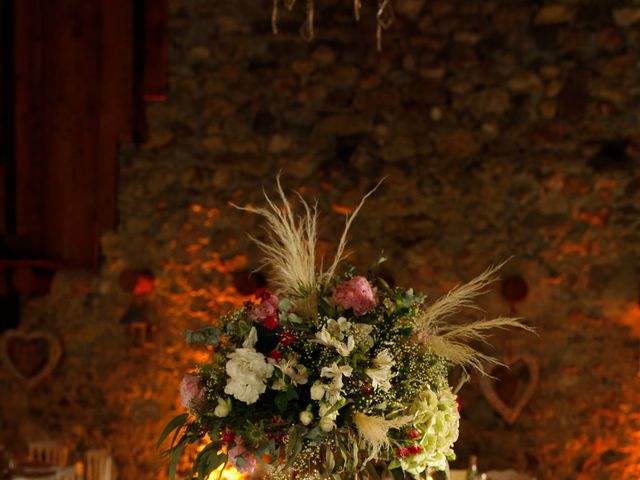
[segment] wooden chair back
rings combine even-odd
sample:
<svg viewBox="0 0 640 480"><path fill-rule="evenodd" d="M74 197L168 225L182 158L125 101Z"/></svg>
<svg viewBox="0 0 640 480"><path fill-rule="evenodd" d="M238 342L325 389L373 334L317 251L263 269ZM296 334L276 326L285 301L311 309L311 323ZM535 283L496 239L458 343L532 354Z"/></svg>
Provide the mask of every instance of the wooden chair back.
<svg viewBox="0 0 640 480"><path fill-rule="evenodd" d="M47 464L57 466L67 466L68 460L68 448L53 441L40 441L38 442L30 442L28 446L28 457L30 462Z"/></svg>
<svg viewBox="0 0 640 480"><path fill-rule="evenodd" d="M86 473L85 480L113 480L115 477L115 470L112 457L107 450L99 449L87 451L86 466Z"/></svg>

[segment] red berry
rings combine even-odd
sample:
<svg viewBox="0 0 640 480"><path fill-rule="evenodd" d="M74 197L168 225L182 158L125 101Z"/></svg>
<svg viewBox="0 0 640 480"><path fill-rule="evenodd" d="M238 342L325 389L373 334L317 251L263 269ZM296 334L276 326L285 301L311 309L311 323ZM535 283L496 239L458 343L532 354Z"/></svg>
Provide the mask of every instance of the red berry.
<svg viewBox="0 0 640 480"><path fill-rule="evenodd" d="M361 391L366 394L372 394L374 391L373 387L369 386L366 386L361 388Z"/></svg>
<svg viewBox="0 0 640 480"><path fill-rule="evenodd" d="M423 448L419 445L414 445L410 447L409 448L408 450L410 454L415 454L419 453L422 449Z"/></svg>
<svg viewBox="0 0 640 480"><path fill-rule="evenodd" d="M282 358L282 354L280 351L273 349L268 355L268 357L274 360L278 361Z"/></svg>
<svg viewBox="0 0 640 480"><path fill-rule="evenodd" d="M222 441L225 443L229 444L233 442L235 438L235 432L229 430L225 430L222 434Z"/></svg>
<svg viewBox="0 0 640 480"><path fill-rule="evenodd" d="M285 347L289 346L295 342L296 340L296 336L291 333L287 332L283 332L283 333L279 335L279 343Z"/></svg>
<svg viewBox="0 0 640 480"><path fill-rule="evenodd" d="M400 448L396 450L396 455L399 457L404 457L409 455L409 450L406 448Z"/></svg>
<svg viewBox="0 0 640 480"><path fill-rule="evenodd" d="M275 330L278 326L278 321L277 317L273 316L270 316L265 318L262 322L263 325L266 329L271 330Z"/></svg>
<svg viewBox="0 0 640 480"><path fill-rule="evenodd" d="M420 432L416 430L411 430L406 433L406 434L408 438L414 439L418 438L420 436Z"/></svg>

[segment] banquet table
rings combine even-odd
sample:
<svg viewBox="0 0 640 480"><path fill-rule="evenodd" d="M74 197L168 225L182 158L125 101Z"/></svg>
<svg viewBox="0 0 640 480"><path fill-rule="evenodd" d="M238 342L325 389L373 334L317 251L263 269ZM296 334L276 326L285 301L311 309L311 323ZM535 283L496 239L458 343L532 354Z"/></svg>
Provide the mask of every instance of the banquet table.
<svg viewBox="0 0 640 480"><path fill-rule="evenodd" d="M19 464L10 473L8 479L13 480L62 480L73 479L75 476L75 472L74 467L64 467L47 465L29 464Z"/></svg>

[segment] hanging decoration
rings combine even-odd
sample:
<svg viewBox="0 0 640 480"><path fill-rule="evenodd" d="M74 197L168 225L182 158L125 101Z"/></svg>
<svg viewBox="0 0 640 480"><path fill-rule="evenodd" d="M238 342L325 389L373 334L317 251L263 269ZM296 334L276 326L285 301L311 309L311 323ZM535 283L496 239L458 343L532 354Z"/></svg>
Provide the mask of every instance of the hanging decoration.
<svg viewBox="0 0 640 480"><path fill-rule="evenodd" d="M378 0L376 15L376 45L379 52L382 47L382 33L390 27L394 20L395 16L392 4L392 0ZM305 18L300 29L300 34L305 41L310 42L315 39L314 18L315 7L314 0L306 0L305 9ZM280 0L273 0L272 7L271 21L273 34L278 34L279 30L278 28L279 16ZM353 0L353 9L355 21L359 21L361 17L362 0ZM295 7L296 0L282 0L285 8L290 11Z"/></svg>

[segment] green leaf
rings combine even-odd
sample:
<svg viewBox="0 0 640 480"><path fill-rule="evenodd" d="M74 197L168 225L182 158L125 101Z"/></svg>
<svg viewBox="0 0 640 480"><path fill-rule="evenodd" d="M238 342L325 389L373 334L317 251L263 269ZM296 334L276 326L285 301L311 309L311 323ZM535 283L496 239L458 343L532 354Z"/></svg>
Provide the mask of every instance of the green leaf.
<svg viewBox="0 0 640 480"><path fill-rule="evenodd" d="M357 441L353 441L351 442L352 448L351 452L352 460L352 468L354 469L358 468L359 464L359 449Z"/></svg>
<svg viewBox="0 0 640 480"><path fill-rule="evenodd" d="M194 461L190 475L191 479L195 473L198 472L198 478L200 479L205 478L202 472L204 471L208 463L210 454L212 450L215 452L220 448L220 444L217 442L212 442L207 445L199 452Z"/></svg>
<svg viewBox="0 0 640 480"><path fill-rule="evenodd" d="M366 470L369 474L369 478L373 480L380 480L380 476L377 471L374 464L372 462L368 462L366 466Z"/></svg>
<svg viewBox="0 0 640 480"><path fill-rule="evenodd" d="M182 427L186 422L188 418L188 413L184 413L177 416L172 419L165 427L160 436L156 445L158 449L167 437L174 429Z"/></svg>
<svg viewBox="0 0 640 480"><path fill-rule="evenodd" d="M316 426L308 432L305 436L305 438L309 440L316 441L327 436L327 433L323 431L318 427Z"/></svg>
<svg viewBox="0 0 640 480"><path fill-rule="evenodd" d="M336 403L324 414L327 415L333 413L347 405L353 403L353 400L345 400L347 401L342 400L342 401Z"/></svg>
<svg viewBox="0 0 640 480"><path fill-rule="evenodd" d="M296 390L292 385L288 385L287 388L286 392L287 400L295 400L299 398L299 396Z"/></svg>
<svg viewBox="0 0 640 480"><path fill-rule="evenodd" d="M171 459L169 469L169 476L170 480L174 480L176 472L178 462L187 444L186 440L186 436L183 436L179 443L175 447L171 452Z"/></svg>
<svg viewBox="0 0 640 480"><path fill-rule="evenodd" d="M384 292L388 294L392 293L392 290L388 283L382 278L380 277L376 277L377 279L378 284Z"/></svg>
<svg viewBox="0 0 640 480"><path fill-rule="evenodd" d="M407 337L411 336L413 332L413 328L411 327L406 327L401 330L401 335Z"/></svg>
<svg viewBox="0 0 640 480"><path fill-rule="evenodd" d="M281 299L278 305L278 307L281 312L288 312L288 311L290 307L290 301L288 298L285 298Z"/></svg>
<svg viewBox="0 0 640 480"><path fill-rule="evenodd" d="M333 451L328 445L325 451L325 454L323 464L323 469L325 474L331 474L335 467L335 459Z"/></svg>
<svg viewBox="0 0 640 480"><path fill-rule="evenodd" d="M218 480L222 480L222 478L224 471L225 470L228 463L228 460L226 456L225 455L225 460L218 476Z"/></svg>
<svg viewBox="0 0 640 480"><path fill-rule="evenodd" d="M377 269L380 265L386 261L387 261L387 259L384 255L384 251L381 251L381 252L377 259L373 262L369 268L369 271L373 271Z"/></svg>
<svg viewBox="0 0 640 480"><path fill-rule="evenodd" d="M285 412L287 408L288 400L288 396L286 391L277 394L275 398L274 402L277 408L280 412Z"/></svg>
<svg viewBox="0 0 640 480"><path fill-rule="evenodd" d="M223 464L226 464L227 460L227 455L223 454L217 454L210 458L210 462L208 464L208 468L203 479L207 478L210 473L215 470Z"/></svg>
<svg viewBox="0 0 640 480"><path fill-rule="evenodd" d="M320 297L318 300L318 310L321 315L325 316L334 317L335 309L332 304L329 303L324 297Z"/></svg>
<svg viewBox="0 0 640 480"><path fill-rule="evenodd" d="M200 330L193 331L189 330L185 331L185 339L186 343L190 345L197 344L204 344L216 346L219 344L220 330L216 327L210 326L204 328Z"/></svg>
<svg viewBox="0 0 640 480"><path fill-rule="evenodd" d="M293 427L288 431L289 439L286 450L286 457L288 460L284 468L289 468L293 463L303 447L303 443L300 432L296 427Z"/></svg>

